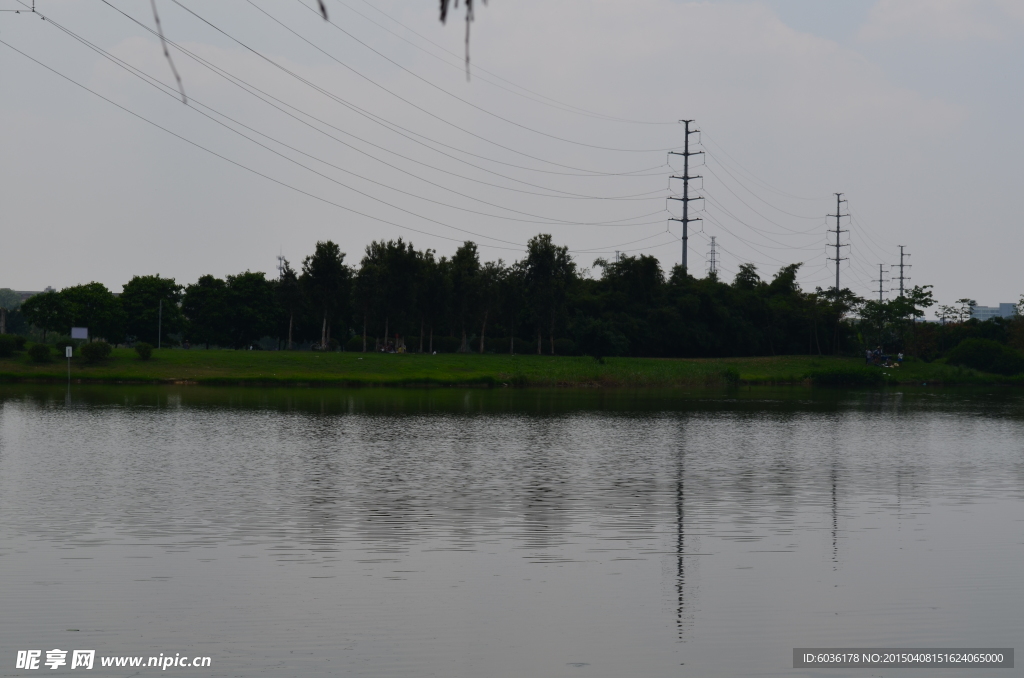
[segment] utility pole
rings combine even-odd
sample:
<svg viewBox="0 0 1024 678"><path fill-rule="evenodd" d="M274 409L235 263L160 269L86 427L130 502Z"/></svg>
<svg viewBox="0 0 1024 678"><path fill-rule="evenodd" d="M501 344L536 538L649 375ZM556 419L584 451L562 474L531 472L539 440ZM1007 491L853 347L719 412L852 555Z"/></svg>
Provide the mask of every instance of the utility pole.
<svg viewBox="0 0 1024 678"><path fill-rule="evenodd" d="M898 265L900 270L899 277L899 296L903 298L905 290L904 281L910 279L909 277L904 275L904 268L912 267L903 263L905 258L911 255L908 253L904 253L905 246L900 245L900 262Z"/></svg>
<svg viewBox="0 0 1024 678"><path fill-rule="evenodd" d="M713 276L717 276L717 261L716 240L716 236L711 236L709 270L709 274Z"/></svg>
<svg viewBox="0 0 1024 678"><path fill-rule="evenodd" d="M162 300L163 299L159 300L158 313L158 350L161 346L162 338Z"/></svg>
<svg viewBox="0 0 1024 678"><path fill-rule="evenodd" d="M848 247L849 245L840 243L840 234L849 231L841 229L841 223L840 219L850 215L841 213L841 204L848 201L841 199L842 193L835 193L837 201L837 209L836 214L827 216L836 218L836 227L835 231L829 230L828 233L835 233L836 237L835 245L826 245L829 247L834 247L836 251L835 258L830 257L827 259L835 261L836 271L835 291L838 296L840 289L840 261L848 259L840 256L841 251L840 247Z"/></svg>
<svg viewBox="0 0 1024 678"><path fill-rule="evenodd" d="M879 283L879 287L878 291L879 295L879 302L883 302L883 283L885 282L883 268L883 264L879 263L879 279L871 281Z"/></svg>
<svg viewBox="0 0 1024 678"><path fill-rule="evenodd" d="M684 153L670 151L668 155L679 155L684 157L684 170L681 176L670 175L670 179L683 180L683 197L672 197L668 199L683 202L683 214L681 219L670 217L670 221L678 221L682 223L682 265L684 277L687 273L688 237L688 224L693 221L700 221L699 218L688 218L688 205L690 201L703 199L698 196L690 197L689 190L691 180L702 177L689 175L689 156L703 154L703 151L690 152L690 135L699 132L699 130L691 130L690 125L694 120L680 120L685 126L685 132Z"/></svg>

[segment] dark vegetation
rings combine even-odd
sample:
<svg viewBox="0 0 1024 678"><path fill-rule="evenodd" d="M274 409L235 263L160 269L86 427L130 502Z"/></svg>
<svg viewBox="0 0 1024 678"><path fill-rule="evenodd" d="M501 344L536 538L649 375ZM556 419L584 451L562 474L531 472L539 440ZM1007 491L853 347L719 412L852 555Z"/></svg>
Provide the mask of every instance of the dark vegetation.
<svg viewBox="0 0 1024 678"><path fill-rule="evenodd" d="M985 372L1010 376L1024 373L1024 356L1019 351L991 339L975 338L970 338L962 341L950 352L947 358L947 364L954 365L960 365Z"/></svg>
<svg viewBox="0 0 1024 678"><path fill-rule="evenodd" d="M319 242L297 271L284 259L276 278L249 271L220 278L208 274L186 287L160 275L134 276L117 296L96 282L32 296L8 315L8 325L38 333L37 339L62 346L70 326L87 326L93 337L140 348L137 355L146 361L154 345L248 349L311 349L315 350L582 355L602 360L611 357L704 358L800 355L823 356L863 356L864 349L881 346L888 353L902 352L927 362L942 358L965 340L987 340L982 349L972 343L949 359L967 368L1014 375L1024 335L1021 319L970 320L970 309L943 307L944 324L917 322L934 302L929 287L915 287L904 296L883 302L862 300L847 289L803 291L796 282L800 264L787 265L765 280L752 264L743 264L733 281L689 276L678 265L666 274L656 258L644 255L594 263L593 273L580 269L565 247L557 246L547 234L531 239L522 260L482 262L475 243L465 242L449 259L401 240L372 242L354 266L333 242ZM875 384L878 370L868 367L804 375L819 383ZM101 349L89 349L93 362L106 359Z"/></svg>
<svg viewBox="0 0 1024 678"><path fill-rule="evenodd" d="M46 363L50 361L52 356L52 351L48 345L36 343L32 345L28 350L28 354L31 360L35 363Z"/></svg>

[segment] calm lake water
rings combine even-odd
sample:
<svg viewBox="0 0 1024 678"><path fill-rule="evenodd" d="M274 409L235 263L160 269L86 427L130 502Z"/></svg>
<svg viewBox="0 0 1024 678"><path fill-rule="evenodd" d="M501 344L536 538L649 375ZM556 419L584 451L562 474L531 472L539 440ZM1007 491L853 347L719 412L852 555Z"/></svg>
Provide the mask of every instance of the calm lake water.
<svg viewBox="0 0 1024 678"><path fill-rule="evenodd" d="M94 649L98 656L209 655L211 668L169 668L165 673L195 676L334 676L545 677L894 675L908 670L793 670L793 647L1024 647L1024 395L1016 391L842 391L750 389L710 393L477 390L294 390L0 386L0 675L79 674L81 670L16 671L17 650ZM942 675L1024 675L1018 670L938 671ZM88 675L151 675L158 669L101 669Z"/></svg>

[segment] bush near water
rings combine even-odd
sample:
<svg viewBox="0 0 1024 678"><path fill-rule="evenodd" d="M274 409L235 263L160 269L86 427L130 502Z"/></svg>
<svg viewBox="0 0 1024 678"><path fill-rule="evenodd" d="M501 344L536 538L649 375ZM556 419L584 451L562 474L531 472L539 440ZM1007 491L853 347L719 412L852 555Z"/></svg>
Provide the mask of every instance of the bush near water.
<svg viewBox="0 0 1024 678"><path fill-rule="evenodd" d="M967 367L985 372L1010 376L1024 373L1024 355L1009 347L992 340L973 338L964 340L951 351L947 358L947 364Z"/></svg>
<svg viewBox="0 0 1024 678"><path fill-rule="evenodd" d="M109 357L112 351L111 345L104 341L97 341L84 344L79 348L79 353L86 363L95 364Z"/></svg>

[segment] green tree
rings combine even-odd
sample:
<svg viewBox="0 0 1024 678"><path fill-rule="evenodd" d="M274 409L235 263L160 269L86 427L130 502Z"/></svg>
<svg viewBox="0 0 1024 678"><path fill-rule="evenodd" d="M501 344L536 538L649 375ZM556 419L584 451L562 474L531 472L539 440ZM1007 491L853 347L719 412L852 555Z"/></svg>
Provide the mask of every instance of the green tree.
<svg viewBox="0 0 1024 678"><path fill-rule="evenodd" d="M16 310L21 305L21 296L14 291L8 288L0 288L0 334L7 334L7 322L8 314Z"/></svg>
<svg viewBox="0 0 1024 678"><path fill-rule="evenodd" d="M275 287L275 292L278 306L288 315L287 342L287 350L292 350L294 321L297 313L301 311L304 301L304 297L298 276L286 259L282 258L281 271Z"/></svg>
<svg viewBox="0 0 1024 678"><path fill-rule="evenodd" d="M452 311L455 325L461 332L461 341L459 352L468 352L467 324L475 321L479 304L479 279L481 268L476 244L467 240L457 250L452 258L450 267Z"/></svg>
<svg viewBox="0 0 1024 678"><path fill-rule="evenodd" d="M367 326L374 310L381 268L377 259L371 252L372 248L368 247L358 269L354 275L352 283L352 305L354 310L358 315L358 320L362 325L362 351L367 352Z"/></svg>
<svg viewBox="0 0 1024 678"><path fill-rule="evenodd" d="M377 285L375 297L379 313L384 318L384 335L386 340L390 335L392 328L399 329L414 316L414 308L417 277L419 266L418 256L412 244L403 242L400 237L397 241L373 242L368 250L368 255L377 268Z"/></svg>
<svg viewBox="0 0 1024 678"><path fill-rule="evenodd" d="M226 282L211 275L204 275L194 283L185 288L182 304L182 311L187 320L186 337L191 341L204 344L208 350L211 345L228 345L230 341L230 331L229 300Z"/></svg>
<svg viewBox="0 0 1024 678"><path fill-rule="evenodd" d="M525 280L529 302L537 332L537 353L541 353L542 332L546 329L549 335L551 354L554 354L554 335L556 324L560 316L565 313L565 307L570 287L575 278L576 268L568 253L567 247L554 245L550 234L541 234L528 240L527 255L523 265L526 273Z"/></svg>
<svg viewBox="0 0 1024 678"><path fill-rule="evenodd" d="M303 262L300 284L311 307L315 309L321 320L321 334L320 347L326 349L329 341L332 322L336 318L347 318L347 305L351 292L352 274L350 268L344 264L345 253L341 252L339 246L331 241L318 241L313 255L307 256Z"/></svg>
<svg viewBox="0 0 1024 678"><path fill-rule="evenodd" d="M87 284L63 288L59 294L64 301L64 307L67 313L68 332L71 326L88 327L90 331L90 338L102 338L118 344L125 338L126 315L118 299L102 283L92 282Z"/></svg>
<svg viewBox="0 0 1024 678"><path fill-rule="evenodd" d="M172 278L163 278L157 275L136 276L123 286L120 302L127 318L126 331L128 335L138 341L143 341L156 345L167 343L167 335L181 332L184 328L184 318L180 306L183 288Z"/></svg>
<svg viewBox="0 0 1024 678"><path fill-rule="evenodd" d="M429 333L427 352L433 353L433 337L435 328L445 316L450 302L450 278L448 274L451 262L445 257L435 259L433 250L427 250L419 254L418 260L419 268L416 296L416 307L419 312L421 324L419 350L423 351L423 325L426 324Z"/></svg>
<svg viewBox="0 0 1024 678"><path fill-rule="evenodd" d="M954 305L940 305L937 315L944 323L952 323L959 324L966 323L973 315L973 311L976 305L976 301L968 298L957 299Z"/></svg>
<svg viewBox="0 0 1024 678"><path fill-rule="evenodd" d="M485 350L485 341L488 319L500 312L502 299L503 285L507 270L500 258L497 262L487 262L480 269L477 284L477 299L481 325L479 348L481 355Z"/></svg>
<svg viewBox="0 0 1024 678"><path fill-rule="evenodd" d="M55 291L51 290L32 296L22 304L21 311L29 322L43 332L43 341L45 342L47 332L59 332L66 327L70 327L70 320L66 300Z"/></svg>
<svg viewBox="0 0 1024 678"><path fill-rule="evenodd" d="M273 284L265 278L264 272L246 272L226 277L230 342L236 348L243 348L256 342L262 337L268 335L273 329L276 302Z"/></svg>

